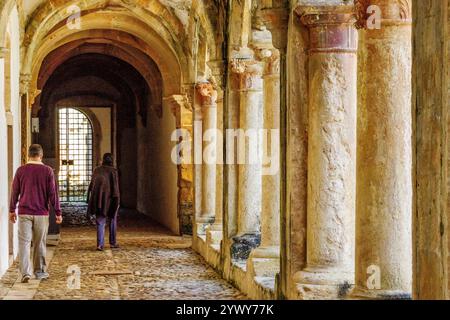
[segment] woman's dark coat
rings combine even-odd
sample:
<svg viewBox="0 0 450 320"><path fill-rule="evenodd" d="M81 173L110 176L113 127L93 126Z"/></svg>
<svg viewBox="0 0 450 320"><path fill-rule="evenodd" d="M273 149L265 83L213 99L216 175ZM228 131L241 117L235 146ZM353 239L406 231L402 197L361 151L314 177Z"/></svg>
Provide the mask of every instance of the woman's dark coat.
<svg viewBox="0 0 450 320"><path fill-rule="evenodd" d="M118 210L120 202L120 195L117 169L111 166L102 165L94 170L88 190L88 215L101 215L110 217L114 217Z"/></svg>

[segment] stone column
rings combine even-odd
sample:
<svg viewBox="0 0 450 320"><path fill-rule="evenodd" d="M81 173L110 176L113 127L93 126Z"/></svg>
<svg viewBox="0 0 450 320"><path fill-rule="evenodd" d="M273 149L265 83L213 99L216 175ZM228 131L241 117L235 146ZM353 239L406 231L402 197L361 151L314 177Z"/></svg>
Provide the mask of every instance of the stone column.
<svg viewBox="0 0 450 320"><path fill-rule="evenodd" d="M194 143L193 141L194 164L194 205L195 225L195 229L194 231L195 235L200 234L204 232L202 223L197 221L201 218L202 206L202 163L203 159L202 144L203 129L202 128L203 124L202 123L203 119L202 110L201 106L197 103L194 103L193 120L194 124L193 129L193 135Z"/></svg>
<svg viewBox="0 0 450 320"><path fill-rule="evenodd" d="M263 49L261 53L264 63L264 71L263 75L264 85L264 107L263 120L264 134L267 140L263 146L266 150L267 157L270 157L271 163L263 164L262 187L261 239L261 245L252 251L249 260L251 262L248 269L252 270L253 276L267 276L274 277L280 269L280 202L281 195L280 184L280 88L280 52L273 48L271 49ZM276 149L271 148L275 143ZM274 155L270 152L274 150Z"/></svg>
<svg viewBox="0 0 450 320"><path fill-rule="evenodd" d="M411 142L412 128L411 89L411 18L409 1L373 0L369 4L378 6L381 10L380 29L367 29L362 32L360 95L361 99L358 110L358 142L356 232L356 285L353 296L387 299L409 298L411 294L412 268L412 238L411 234L412 194L412 146ZM361 19L365 17L366 7L359 7L362 11L358 25L366 27Z"/></svg>
<svg viewBox="0 0 450 320"><path fill-rule="evenodd" d="M260 245L260 223L262 192L262 179L261 152L260 129L262 129L262 92L263 88L262 73L263 69L262 64L254 59L252 50L246 48L242 48L232 61L232 72L237 73L238 75L240 98L240 117L239 122L241 131L237 135L239 141L244 145L245 140L245 148L239 148L239 143L237 144L238 154L238 224L237 235L233 238L234 242L232 246L232 256L237 259L247 259L251 250Z"/></svg>
<svg viewBox="0 0 450 320"><path fill-rule="evenodd" d="M27 74L20 74L20 88L21 110L21 163L24 164L27 162L28 156L28 148L31 143L31 113L30 111L31 109L29 93L28 93L31 81L31 75Z"/></svg>
<svg viewBox="0 0 450 320"><path fill-rule="evenodd" d="M279 149L280 137L280 61L280 54L278 50L274 49L269 51L265 59L265 66L263 78L264 80L264 123L265 135L271 141L266 143L268 154L271 158L271 163L267 166L273 166L273 171L269 171L262 176L262 187L263 193L262 206L261 235L261 248L272 248L279 256L280 234L280 155ZM275 144L279 146L274 149L271 147ZM274 155L269 152L272 150L276 150Z"/></svg>
<svg viewBox="0 0 450 320"><path fill-rule="evenodd" d="M307 267L297 274L299 295L304 299L329 298L336 297L354 281L354 242L356 163L356 142L357 32L353 25L354 22L351 5L337 8L329 7L309 8L305 11L299 10L301 20L309 29L310 40L309 65L309 123L308 146L308 187L307 210Z"/></svg>
<svg viewBox="0 0 450 320"><path fill-rule="evenodd" d="M214 60L208 62L208 66L209 66L217 88L217 125L218 133L216 146L217 148L216 181L215 214L214 223L207 229L207 242L218 246L223 237L223 165L224 161L223 157L224 153L223 150L223 134L224 130L223 113L223 109L224 93L223 84L224 60ZM222 139L218 139L220 135Z"/></svg>
<svg viewBox="0 0 450 320"><path fill-rule="evenodd" d="M199 227L200 234L205 234L204 228L214 222L215 213L216 179L216 147L217 113L217 92L210 83L207 82L201 83L196 86L200 99L200 103L202 110L203 146L202 181L201 215L197 219L197 223L203 224L203 227Z"/></svg>
<svg viewBox="0 0 450 320"><path fill-rule="evenodd" d="M299 241L295 238L303 238L304 232L295 232L295 228L287 232L287 229L290 224L289 220L295 219L299 215L304 214L306 222L306 211L294 210L288 214L287 205L288 177L286 170L288 149L287 144L288 139L287 132L287 114L286 91L287 87L286 66L286 58L288 35L290 31L288 29L290 24L289 17L290 9L288 9L289 4L285 2L275 2L269 1L266 5L262 5L261 8L257 13L265 26L270 30L273 45L279 52L279 59L280 95L279 99L280 103L280 176L281 183L280 194L280 241L283 245L280 248L279 275L276 280L278 293L280 297L288 297L288 285L293 283L291 275L291 271L293 268L294 261L299 261L298 257L302 255L295 243ZM301 223L297 223L297 228L301 228ZM291 126L290 130L294 129ZM297 180L296 185L299 185Z"/></svg>
<svg viewBox="0 0 450 320"><path fill-rule="evenodd" d="M178 207L177 211L180 222L180 229L182 234L192 234L193 220L192 212L193 196L192 192L193 182L193 170L192 163L193 157L191 152L193 143L192 138L192 108L187 96L183 94L179 95L172 95L163 99L163 103L169 105L173 115L175 116L176 129L181 131L178 143L181 147L181 149L177 149L179 162L177 166L178 176L177 182L178 190L178 194L177 198L178 202Z"/></svg>

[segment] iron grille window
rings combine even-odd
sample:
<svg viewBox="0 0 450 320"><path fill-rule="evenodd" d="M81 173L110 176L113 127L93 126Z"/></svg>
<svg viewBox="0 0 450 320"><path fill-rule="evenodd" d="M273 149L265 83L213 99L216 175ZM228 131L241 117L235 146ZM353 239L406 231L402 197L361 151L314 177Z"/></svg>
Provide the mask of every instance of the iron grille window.
<svg viewBox="0 0 450 320"><path fill-rule="evenodd" d="M87 192L93 168L93 157L92 152L93 148L92 127L88 118L79 110L72 108L59 108L59 140L60 168L58 180L60 197L61 202L84 202L87 197Z"/></svg>

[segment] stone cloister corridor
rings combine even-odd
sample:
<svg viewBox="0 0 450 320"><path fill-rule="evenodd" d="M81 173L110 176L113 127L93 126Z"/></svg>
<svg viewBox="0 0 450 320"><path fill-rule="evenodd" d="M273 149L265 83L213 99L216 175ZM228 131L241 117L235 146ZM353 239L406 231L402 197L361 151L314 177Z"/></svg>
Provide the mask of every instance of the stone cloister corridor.
<svg viewBox="0 0 450 320"><path fill-rule="evenodd" d="M449 300L449 248L450 179L449 96L449 0L0 0L0 299L59 300L63 299L142 300L164 299L295 300ZM15 170L29 164L28 146L39 143L44 149L43 163L52 169L62 207L63 225L56 224L54 208L49 208L48 251L49 280L22 283L18 273L20 240L18 224L8 221ZM95 251L95 224L86 216L88 188L93 170L102 163L103 154L112 152L120 188L119 248ZM71 270L79 270L81 286L74 288L67 285Z"/></svg>
<svg viewBox="0 0 450 320"><path fill-rule="evenodd" d="M69 227L63 229L61 243L50 251L50 264L49 271L53 277L47 281L33 281L28 285L21 284L17 277L16 264L9 270L0 282L0 299L10 300L17 299L52 300L70 299L93 300L118 300L129 299L133 300L170 299L196 300L209 299L245 299L246 297L224 280L191 249L191 238L172 235L168 230L148 220L127 212L121 214L121 250L106 250L100 253L92 249L92 244L95 239L95 231L90 227ZM70 290L67 286L68 268L71 264L78 266L82 274L81 290Z"/></svg>

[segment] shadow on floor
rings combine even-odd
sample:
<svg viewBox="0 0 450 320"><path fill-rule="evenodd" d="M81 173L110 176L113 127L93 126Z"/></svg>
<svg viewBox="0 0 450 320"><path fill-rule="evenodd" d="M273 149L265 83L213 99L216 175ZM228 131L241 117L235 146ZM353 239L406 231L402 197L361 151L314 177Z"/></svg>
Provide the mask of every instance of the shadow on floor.
<svg viewBox="0 0 450 320"><path fill-rule="evenodd" d="M140 213L133 209L121 208L118 217L118 229L125 229L129 232L147 232L154 234L175 235L169 230L150 217L141 213ZM61 205L63 217L62 232L65 233L72 228L88 227L95 228L95 218L93 217L88 218L87 213L87 205L83 203L67 203Z"/></svg>

